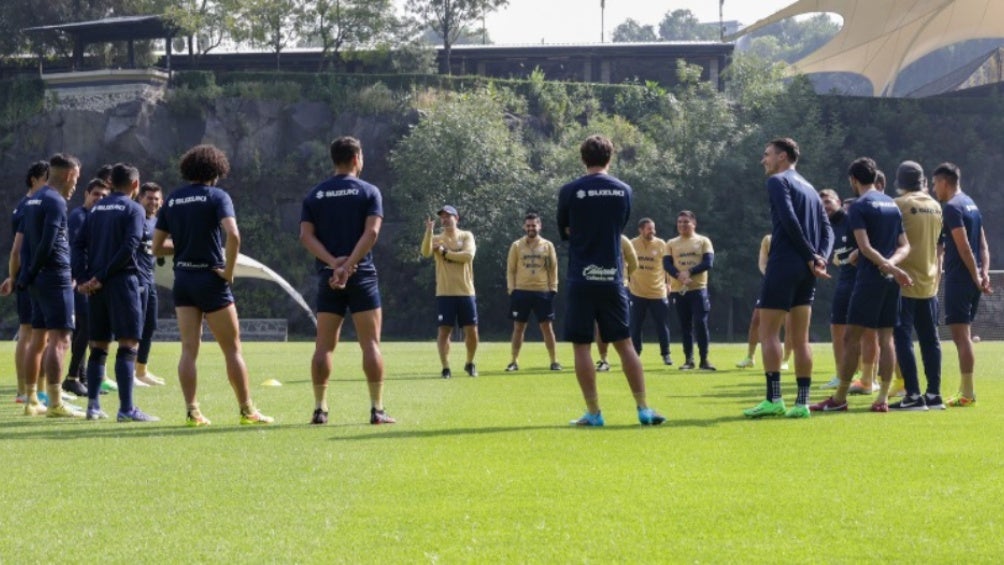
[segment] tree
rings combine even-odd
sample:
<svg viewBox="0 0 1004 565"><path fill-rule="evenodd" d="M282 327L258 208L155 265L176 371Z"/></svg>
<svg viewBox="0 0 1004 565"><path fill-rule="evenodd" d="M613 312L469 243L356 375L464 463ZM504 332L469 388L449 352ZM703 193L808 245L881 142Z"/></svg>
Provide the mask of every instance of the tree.
<svg viewBox="0 0 1004 565"><path fill-rule="evenodd" d="M305 5L298 15L300 28L306 40L322 47L322 68L333 61L336 67L340 66L343 48L362 46L382 37L389 37L396 26L391 0L316 0Z"/></svg>
<svg viewBox="0 0 1004 565"><path fill-rule="evenodd" d="M653 42L658 40L652 25L643 25L631 18L629 18L614 29L612 39L614 43L627 42Z"/></svg>
<svg viewBox="0 0 1004 565"><path fill-rule="evenodd" d="M267 45L275 55L276 70L280 70L280 52L299 38L299 27L300 21L297 16L306 0L246 0L239 4L239 16L233 31L234 39L238 41L247 41L254 45Z"/></svg>
<svg viewBox="0 0 1004 565"><path fill-rule="evenodd" d="M237 0L179 0L165 10L165 16L186 33L189 51L201 55L208 53L220 45L227 38L231 36L236 25L236 19L234 15L238 10ZM197 38L198 42L193 42L193 38Z"/></svg>
<svg viewBox="0 0 1004 565"><path fill-rule="evenodd" d="M408 0L407 5L408 10L417 16L424 25L432 29L442 37L444 54L440 62L440 74L450 74L451 52L452 47L463 33L473 24L489 13L508 5L509 0Z"/></svg>
<svg viewBox="0 0 1004 565"><path fill-rule="evenodd" d="M667 12L659 25L659 35L661 39L669 41L678 40L718 40L719 32L717 26L706 25L701 23L689 9L678 9L671 12Z"/></svg>

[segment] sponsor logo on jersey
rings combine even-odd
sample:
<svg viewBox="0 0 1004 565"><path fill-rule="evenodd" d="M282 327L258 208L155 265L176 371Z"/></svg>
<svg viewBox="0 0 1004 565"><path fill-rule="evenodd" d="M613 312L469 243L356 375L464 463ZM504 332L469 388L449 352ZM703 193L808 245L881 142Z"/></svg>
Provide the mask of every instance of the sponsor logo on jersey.
<svg viewBox="0 0 1004 565"><path fill-rule="evenodd" d="M588 265L583 269L582 274L585 279L590 281L607 282L611 282L615 280L617 272L616 267L610 268L606 268L595 265Z"/></svg>
<svg viewBox="0 0 1004 565"><path fill-rule="evenodd" d="M341 190L321 191L316 192L316 199L331 198L347 196L354 196L360 194L360 189L339 189Z"/></svg>
<svg viewBox="0 0 1004 565"><path fill-rule="evenodd" d="M170 199L167 206L172 207L176 205L185 205L193 203L204 203L208 201L208 198L205 196L188 196L190 197L178 198Z"/></svg>

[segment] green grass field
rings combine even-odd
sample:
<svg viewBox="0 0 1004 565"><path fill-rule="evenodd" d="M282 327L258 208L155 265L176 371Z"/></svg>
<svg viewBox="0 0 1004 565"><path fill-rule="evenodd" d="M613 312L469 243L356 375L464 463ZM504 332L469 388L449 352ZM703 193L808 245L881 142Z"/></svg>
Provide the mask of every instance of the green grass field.
<svg viewBox="0 0 1004 565"><path fill-rule="evenodd" d="M712 359L722 370L712 375L657 366L657 347L645 349L650 403L670 418L664 426L646 429L637 424L632 399L619 369L599 376L606 428L577 430L566 424L583 410L567 343L560 346L565 372L549 373L542 344L526 344L519 373L505 373L508 343L483 344L478 354L479 379L463 376L461 347L454 346L454 379L441 380L434 343L385 343L387 409L400 423L381 427L367 425L368 403L355 343L341 344L331 387L331 424L321 427L306 425L313 407L308 368L311 343L246 344L256 403L278 423L268 428L241 428L216 344L206 344L200 364L200 401L213 426L202 430L183 427L184 408L174 371L179 346L156 343L150 369L169 380L167 387L137 389L138 406L164 420L151 425L25 418L13 401L12 346L0 352L3 406L0 410L0 451L8 483L0 489L0 562L101 561L111 563L142 562L387 562L639 563L644 562L1000 562L1004 557L1002 459L1004 343L978 343L977 408L921 413L871 414L865 397L852 398L851 412L796 420L746 421L739 412L761 399L763 380L761 371L728 369L741 355L742 345L714 345ZM959 379L953 346L945 344L945 393L952 393ZM817 383L825 382L834 370L828 346L816 346ZM785 374L785 395L793 399L794 378ZM106 395L104 406L113 415L118 399ZM259 386L272 377L285 383L277 389Z"/></svg>

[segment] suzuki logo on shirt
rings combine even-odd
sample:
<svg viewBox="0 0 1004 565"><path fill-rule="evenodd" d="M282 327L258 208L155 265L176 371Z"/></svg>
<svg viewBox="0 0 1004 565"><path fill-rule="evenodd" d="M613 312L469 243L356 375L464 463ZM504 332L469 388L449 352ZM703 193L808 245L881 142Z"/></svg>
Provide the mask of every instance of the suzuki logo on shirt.
<svg viewBox="0 0 1004 565"><path fill-rule="evenodd" d="M360 193L359 189L340 189L342 190L328 191L318 191L316 195L316 199L330 198L346 196L352 196L357 195Z"/></svg>
<svg viewBox="0 0 1004 565"><path fill-rule="evenodd" d="M898 208L898 205L893 202L883 202L877 201L871 203L871 206L876 209L883 208Z"/></svg>
<svg viewBox="0 0 1004 565"><path fill-rule="evenodd" d="M170 207L177 205L186 205L192 203L204 203L208 201L207 196L188 196L190 197L178 198L169 200L168 205Z"/></svg>
<svg viewBox="0 0 1004 565"><path fill-rule="evenodd" d="M103 205L96 205L92 208L94 212L110 211L122 211L126 210L126 206L121 204L105 204Z"/></svg>

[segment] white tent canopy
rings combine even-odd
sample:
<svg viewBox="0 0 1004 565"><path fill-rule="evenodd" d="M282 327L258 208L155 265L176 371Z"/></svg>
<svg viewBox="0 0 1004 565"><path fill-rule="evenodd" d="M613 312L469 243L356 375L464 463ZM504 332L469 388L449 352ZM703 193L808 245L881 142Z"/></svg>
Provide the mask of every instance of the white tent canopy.
<svg viewBox="0 0 1004 565"><path fill-rule="evenodd" d="M836 13L844 19L843 28L827 44L793 64L793 71L801 73L848 72L860 74L870 80L875 94L890 95L898 75L907 65L938 49L967 40L1004 37L1004 0L798 0L789 6L735 34L731 39L750 33L771 24L799 15L822 12Z"/></svg>
<svg viewBox="0 0 1004 565"><path fill-rule="evenodd" d="M266 265L243 254L239 254L235 271L235 278L253 278L271 281L278 285L300 306L316 326L317 321L313 311L300 293L282 277ZM167 263L155 270L156 283L160 286L170 289L173 285L174 276L173 265L173 257L165 257Z"/></svg>

